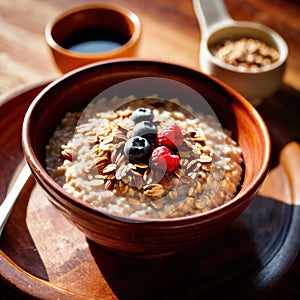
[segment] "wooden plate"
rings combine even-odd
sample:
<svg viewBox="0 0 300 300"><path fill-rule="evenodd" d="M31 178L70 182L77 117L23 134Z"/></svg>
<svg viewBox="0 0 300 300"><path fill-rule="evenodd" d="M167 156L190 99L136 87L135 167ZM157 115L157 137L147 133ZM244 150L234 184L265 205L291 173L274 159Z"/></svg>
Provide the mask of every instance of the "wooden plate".
<svg viewBox="0 0 300 300"><path fill-rule="evenodd" d="M300 205L299 187L294 179L300 176L300 147L295 141L286 145L278 156L280 163L271 170L260 192L247 209L230 227L225 233L210 241L204 246L166 257L153 260L144 260L120 257L87 240L80 232L61 216L40 191L33 179L29 181L19 198L0 239L0 274L3 280L28 296L40 299L197 299L203 297L232 296L237 295L241 298L251 298L266 294L276 287L288 273L294 264L300 247ZM0 186L0 195L2 200L17 173L22 162L21 129L23 117L30 102L47 83L43 83L23 89L19 89L0 98L0 163L1 167Z"/></svg>

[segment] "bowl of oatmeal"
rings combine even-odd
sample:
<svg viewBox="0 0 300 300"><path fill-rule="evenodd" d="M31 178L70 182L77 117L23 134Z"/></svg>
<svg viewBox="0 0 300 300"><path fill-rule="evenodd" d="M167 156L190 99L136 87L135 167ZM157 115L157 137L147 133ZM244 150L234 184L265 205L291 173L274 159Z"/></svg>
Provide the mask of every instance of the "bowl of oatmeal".
<svg viewBox="0 0 300 300"><path fill-rule="evenodd" d="M52 204L89 239L121 254L145 257L155 257L168 254L204 241L222 230L242 213L257 192L267 173L270 156L270 142L267 128L261 117L249 102L225 84L204 74L182 66L154 61L124 59L92 64L65 75L48 86L36 97L25 116L23 130L23 147L26 159L38 183Z"/></svg>

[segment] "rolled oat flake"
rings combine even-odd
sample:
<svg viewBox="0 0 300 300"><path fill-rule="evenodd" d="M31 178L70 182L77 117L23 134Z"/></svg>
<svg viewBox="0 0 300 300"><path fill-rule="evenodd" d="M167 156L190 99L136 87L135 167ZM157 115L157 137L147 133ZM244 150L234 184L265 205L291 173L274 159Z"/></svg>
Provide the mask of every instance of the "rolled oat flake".
<svg viewBox="0 0 300 300"><path fill-rule="evenodd" d="M249 38L242 38L237 40L225 40L222 44L218 44L214 46L211 50L212 54L224 62L231 65L242 69L251 70L255 71L262 67L272 64L279 59L279 53L276 49L257 39Z"/></svg>

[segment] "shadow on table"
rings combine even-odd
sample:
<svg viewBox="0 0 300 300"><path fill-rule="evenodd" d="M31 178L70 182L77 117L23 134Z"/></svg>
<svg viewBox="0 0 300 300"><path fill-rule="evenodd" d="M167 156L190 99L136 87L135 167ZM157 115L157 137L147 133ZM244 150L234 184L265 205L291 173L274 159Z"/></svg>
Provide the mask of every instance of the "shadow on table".
<svg viewBox="0 0 300 300"><path fill-rule="evenodd" d="M279 91L274 95L264 100L260 106L257 109L264 119L269 129L272 145L272 166L276 166L278 163L278 154L285 145L292 141L296 141L300 142L300 92L292 87L284 84Z"/></svg>
<svg viewBox="0 0 300 300"><path fill-rule="evenodd" d="M285 271L285 266L278 267L278 261L277 254L287 235L289 223L285 221L290 218L294 211L294 207L267 197L257 196L243 214L235 221L221 234L201 245L197 245L192 249L186 249L181 252L162 258L150 260L144 260L121 256L89 241L90 249L101 272L115 294L120 299L213 299L213 297L225 297L249 299L259 299L261 293L267 293L279 282L276 282ZM275 274L276 278L268 282ZM272 263L277 268L271 267Z"/></svg>

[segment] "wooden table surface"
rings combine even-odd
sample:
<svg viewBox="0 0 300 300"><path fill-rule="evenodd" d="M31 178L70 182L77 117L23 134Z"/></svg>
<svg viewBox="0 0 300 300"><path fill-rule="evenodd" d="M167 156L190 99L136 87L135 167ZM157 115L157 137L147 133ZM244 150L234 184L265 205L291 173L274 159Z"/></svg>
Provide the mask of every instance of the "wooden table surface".
<svg viewBox="0 0 300 300"><path fill-rule="evenodd" d="M1 0L0 5L0 95L26 84L44 81L61 75L53 63L51 56L44 39L44 28L50 18L65 9L76 4L91 2L82 0L63 1L59 0ZM300 0L224 0L233 19L257 21L274 29L287 41L289 49L288 65L284 78L283 86L278 93L269 99L258 109L267 120L267 124L275 129L271 131L271 138L277 138L277 142L273 146L278 150L291 140L300 141ZM114 2L121 4L133 10L140 16L143 27L143 34L139 51L137 57L161 60L184 65L193 68L198 68L199 46L201 35L192 7L192 0L174 0L170 1L160 0L145 1L135 0L115 0ZM294 270L276 291L271 299L300 299L300 262L297 262ZM0 299L25 299L1 281L0 290ZM275 158L273 164L277 163Z"/></svg>

